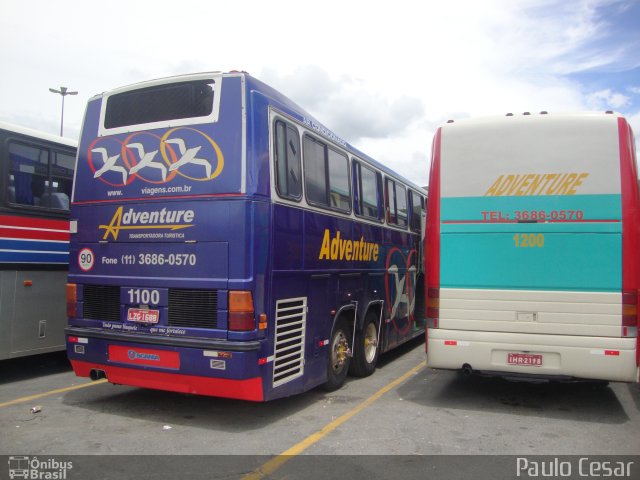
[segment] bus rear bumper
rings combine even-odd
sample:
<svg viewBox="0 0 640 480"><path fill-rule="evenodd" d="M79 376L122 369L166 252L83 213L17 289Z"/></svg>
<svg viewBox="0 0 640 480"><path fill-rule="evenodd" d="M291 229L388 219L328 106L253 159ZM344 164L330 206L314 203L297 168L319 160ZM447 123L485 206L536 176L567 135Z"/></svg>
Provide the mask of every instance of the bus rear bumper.
<svg viewBox="0 0 640 480"><path fill-rule="evenodd" d="M91 371L102 371L110 383L154 389L201 395L256 401L264 401L262 379L258 377L245 379L233 379L217 378L137 369L75 360L70 360L76 375L82 377L91 377Z"/></svg>
<svg viewBox="0 0 640 480"><path fill-rule="evenodd" d="M636 338L581 337L557 335L524 334L500 332L484 332L440 329L429 329L427 336L427 365L431 368L438 369L461 370L507 375L513 373L532 376L632 382L639 382L640 370L636 363Z"/></svg>
<svg viewBox="0 0 640 480"><path fill-rule="evenodd" d="M132 334L69 326L65 331L67 336L67 354L77 376L95 379L106 378L110 383L185 393L257 401L264 401L263 375L268 365L260 363L261 341L240 342L217 339Z"/></svg>

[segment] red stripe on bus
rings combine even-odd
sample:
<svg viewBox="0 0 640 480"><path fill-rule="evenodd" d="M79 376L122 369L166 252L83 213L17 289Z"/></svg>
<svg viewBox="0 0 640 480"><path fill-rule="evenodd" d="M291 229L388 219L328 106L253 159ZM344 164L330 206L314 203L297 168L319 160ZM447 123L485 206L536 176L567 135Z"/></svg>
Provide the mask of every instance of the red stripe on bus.
<svg viewBox="0 0 640 480"><path fill-rule="evenodd" d="M74 360L70 360L74 370L79 377L89 377L91 370L95 369L104 371L110 383L162 390L193 394L256 401L263 401L262 379L257 377L240 380L216 378L172 373L160 372L92 363Z"/></svg>
<svg viewBox="0 0 640 480"><path fill-rule="evenodd" d="M640 255L638 251L640 247L640 197L637 180L638 176L636 161L634 153L633 136L630 126L624 118L618 118L618 127L620 158L620 166L622 201L622 288L623 292L637 292L640 288L640 278L638 261L640 260ZM636 366L640 366L640 332L637 333L636 352Z"/></svg>
<svg viewBox="0 0 640 480"><path fill-rule="evenodd" d="M69 220L42 219L42 218L19 216L14 216L0 215L0 225L10 227L19 227L43 229L54 230L61 230L69 232Z"/></svg>
<svg viewBox="0 0 640 480"><path fill-rule="evenodd" d="M135 201L163 200L172 199L188 199L209 198L232 197L239 197L244 196L247 194L239 193L228 193L226 194L208 194L184 196L173 196L151 197L138 197L132 198L126 197L122 197L114 199L97 200L77 201L72 202L72 205L99 204L102 203L119 203Z"/></svg>
<svg viewBox="0 0 640 480"><path fill-rule="evenodd" d="M428 252L424 259L428 259L428 265L426 265L426 271L428 275L428 279L427 284L428 288L439 288L440 284L440 195L440 167L441 145L441 136L442 132L439 128L435 136L432 149L433 159L431 166L427 212L427 222L425 240L425 252Z"/></svg>
<svg viewBox="0 0 640 480"><path fill-rule="evenodd" d="M61 241L68 242L70 237L69 232L59 232L44 230L18 229L0 226L0 237L4 238L8 238L32 240L38 240Z"/></svg>
<svg viewBox="0 0 640 480"><path fill-rule="evenodd" d="M638 267L638 250L640 246L638 230L640 226L638 206L640 200L638 192L637 173L636 163L632 158L633 147L631 143L631 137L630 128L624 118L618 118L618 126L619 142L622 203L623 233L622 237L623 265L623 290L638 290L639 286Z"/></svg>

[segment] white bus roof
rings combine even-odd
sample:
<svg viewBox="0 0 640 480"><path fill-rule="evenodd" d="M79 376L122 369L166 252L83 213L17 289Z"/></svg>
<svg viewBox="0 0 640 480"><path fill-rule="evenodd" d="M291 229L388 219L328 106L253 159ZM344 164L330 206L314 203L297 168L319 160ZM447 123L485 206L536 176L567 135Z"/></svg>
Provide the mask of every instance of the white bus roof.
<svg viewBox="0 0 640 480"><path fill-rule="evenodd" d="M26 127L20 126L6 122L0 120L0 129L9 131L39 139L65 145L70 147L77 148L78 142L75 140L68 138L62 137Z"/></svg>

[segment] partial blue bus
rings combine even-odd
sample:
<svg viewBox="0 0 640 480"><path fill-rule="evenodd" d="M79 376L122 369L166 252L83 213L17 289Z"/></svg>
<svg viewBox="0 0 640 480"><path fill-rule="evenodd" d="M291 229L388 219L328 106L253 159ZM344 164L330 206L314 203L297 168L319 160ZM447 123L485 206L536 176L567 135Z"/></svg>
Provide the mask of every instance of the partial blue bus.
<svg viewBox="0 0 640 480"><path fill-rule="evenodd" d="M421 247L426 191L361 153L283 95L244 72L214 72L159 79L112 90L89 100L80 142L71 213L71 244L68 304L67 352L77 375L133 386L262 402L303 392L321 384L329 391L341 387L348 373L363 377L373 373L379 354L425 333L424 288Z"/></svg>
<svg viewBox="0 0 640 480"><path fill-rule="evenodd" d="M566 381L587 380L638 382L639 376L638 296L640 285L640 205L634 135L625 117L613 112L545 113L512 115L452 121L442 126L435 135L430 179L426 237L428 281L427 362L433 368L525 379Z"/></svg>

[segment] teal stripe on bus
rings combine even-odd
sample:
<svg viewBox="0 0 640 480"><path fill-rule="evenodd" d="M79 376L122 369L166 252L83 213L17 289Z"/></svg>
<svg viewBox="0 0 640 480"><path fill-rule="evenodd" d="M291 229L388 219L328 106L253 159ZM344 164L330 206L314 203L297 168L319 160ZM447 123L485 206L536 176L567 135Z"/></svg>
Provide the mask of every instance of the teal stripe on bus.
<svg viewBox="0 0 640 480"><path fill-rule="evenodd" d="M497 231L488 234L484 224L474 232L441 234L441 255L440 286L445 288L508 289L580 291L620 291L622 287L622 234L610 232L590 233L549 232L541 229L536 233L523 233L522 224L511 224L517 231ZM547 227L539 224L528 224L526 232L535 231L535 227ZM534 243L536 246L521 246L525 243Z"/></svg>
<svg viewBox="0 0 640 480"><path fill-rule="evenodd" d="M563 211L568 218L573 213L574 217L580 211L584 220L620 220L622 213L620 194L598 194L592 195L536 196L507 196L494 197L490 196L474 197L441 197L441 221L488 221L491 211L505 220L514 220L517 212L536 212L537 217L541 211L551 220L555 213L554 220L560 217Z"/></svg>

